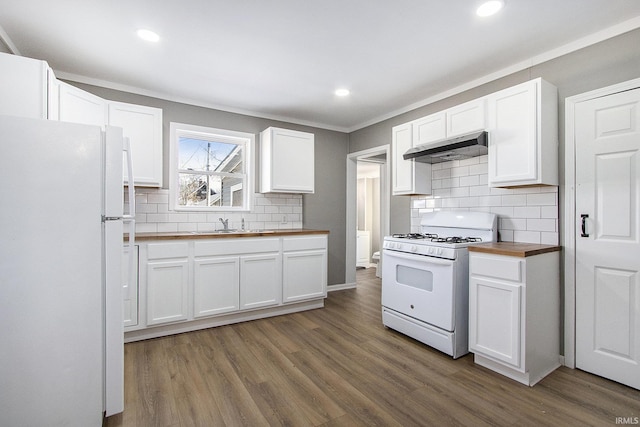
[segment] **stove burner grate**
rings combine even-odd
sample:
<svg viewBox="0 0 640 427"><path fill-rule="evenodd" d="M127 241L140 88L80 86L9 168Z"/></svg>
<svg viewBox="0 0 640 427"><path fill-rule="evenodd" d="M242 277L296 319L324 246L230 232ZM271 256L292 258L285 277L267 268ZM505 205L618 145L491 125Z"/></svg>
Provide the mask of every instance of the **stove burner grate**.
<svg viewBox="0 0 640 427"><path fill-rule="evenodd" d="M450 237L436 237L431 239L432 242L441 243L447 243L451 244L462 243L469 243L480 242L483 240L478 237L466 237L452 236Z"/></svg>
<svg viewBox="0 0 640 427"><path fill-rule="evenodd" d="M392 237L395 238L419 239L430 239L432 240L438 238L438 234L416 233L406 233L404 234L401 233L397 234L393 234Z"/></svg>

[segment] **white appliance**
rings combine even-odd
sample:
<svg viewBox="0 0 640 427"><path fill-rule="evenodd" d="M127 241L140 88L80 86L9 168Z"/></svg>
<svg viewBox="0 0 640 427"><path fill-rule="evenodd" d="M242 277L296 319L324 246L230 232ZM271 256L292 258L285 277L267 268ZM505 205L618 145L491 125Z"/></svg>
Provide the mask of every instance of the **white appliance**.
<svg viewBox="0 0 640 427"><path fill-rule="evenodd" d="M420 233L398 234L384 238L382 256L382 310L383 324L456 358L468 353L468 245L480 242L489 242L497 240L497 219L495 214L480 212L439 211L422 215Z"/></svg>
<svg viewBox="0 0 640 427"><path fill-rule="evenodd" d="M101 426L104 412L108 415L123 411L123 332L122 309L123 194L123 149L126 143L119 128L108 127L104 132L98 127L35 119L0 116L0 228L0 380L0 425L68 425Z"/></svg>

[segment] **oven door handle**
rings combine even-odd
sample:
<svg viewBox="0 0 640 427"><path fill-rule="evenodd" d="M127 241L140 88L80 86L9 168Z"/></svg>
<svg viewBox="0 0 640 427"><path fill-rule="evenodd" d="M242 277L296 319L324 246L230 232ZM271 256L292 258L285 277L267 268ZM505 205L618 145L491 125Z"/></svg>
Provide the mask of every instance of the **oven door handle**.
<svg viewBox="0 0 640 427"><path fill-rule="evenodd" d="M383 252L385 252L390 256L396 257L396 258L414 261L418 260L432 264L450 266L454 263L450 260L446 260L425 255L419 255L407 254L400 252L387 250Z"/></svg>

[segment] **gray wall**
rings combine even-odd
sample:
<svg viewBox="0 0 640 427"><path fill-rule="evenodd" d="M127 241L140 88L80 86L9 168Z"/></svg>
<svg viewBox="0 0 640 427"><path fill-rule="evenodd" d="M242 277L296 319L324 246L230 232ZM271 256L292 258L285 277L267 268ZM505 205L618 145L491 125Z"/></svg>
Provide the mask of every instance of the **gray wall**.
<svg viewBox="0 0 640 427"><path fill-rule="evenodd" d="M564 182L564 99L570 96L640 77L640 30L633 31L513 74L440 101L419 108L354 132L349 135L349 149L350 153L390 143L392 127L494 92L534 78L541 77L558 87L559 99L560 165L560 183ZM391 232L407 232L410 228L410 196L391 196ZM560 185L560 210L561 226L560 230L562 242L563 225L562 221L564 197L563 187Z"/></svg>
<svg viewBox="0 0 640 427"><path fill-rule="evenodd" d="M345 227L346 207L345 193L346 179L346 159L348 147L348 135L344 133L254 117L174 102L73 82L68 83L106 99L161 108L163 112L163 154L164 158L163 181L166 187L168 182L169 138L169 122L177 122L219 128L256 134L256 143L259 139L259 133L268 127L273 126L314 133L315 137L315 193L303 195L303 227L313 229L322 229L330 231L329 237L328 284L343 284L345 277L345 247L346 231Z"/></svg>

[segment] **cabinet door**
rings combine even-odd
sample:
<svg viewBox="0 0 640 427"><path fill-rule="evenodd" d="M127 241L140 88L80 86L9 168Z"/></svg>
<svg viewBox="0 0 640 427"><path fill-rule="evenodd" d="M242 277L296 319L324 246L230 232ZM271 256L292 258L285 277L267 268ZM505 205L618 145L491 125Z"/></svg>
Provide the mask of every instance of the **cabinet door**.
<svg viewBox="0 0 640 427"><path fill-rule="evenodd" d="M162 110L157 108L108 101L108 125L122 127L124 136L129 138L131 146L132 160L135 186L158 187L162 186ZM128 184L126 175L124 184Z"/></svg>
<svg viewBox="0 0 640 427"><path fill-rule="evenodd" d="M409 123L398 126L392 128L392 151L393 167L392 171L393 191L393 195L404 194L410 194L413 189L413 170L414 162L410 160L404 160L403 154L412 147L412 124Z"/></svg>
<svg viewBox="0 0 640 427"><path fill-rule="evenodd" d="M134 252L133 257L130 256L130 246L125 245L123 250L122 267L123 299L123 315L125 327L138 325L138 303L139 299L138 272L138 245L134 246L133 250ZM130 271L129 267L133 261L133 267Z"/></svg>
<svg viewBox="0 0 640 427"><path fill-rule="evenodd" d="M466 134L475 131L484 130L486 126L485 98L474 100L446 110L446 128L447 138Z"/></svg>
<svg viewBox="0 0 640 427"><path fill-rule="evenodd" d="M519 185L534 184L538 182L539 154L537 127L537 81L531 81L487 96L489 123L488 173L489 184L495 186Z"/></svg>
<svg viewBox="0 0 640 427"><path fill-rule="evenodd" d="M58 119L62 121L92 125L96 125L104 128L107 122L107 102L103 99L99 97L63 82L58 82L58 94L59 98Z"/></svg>
<svg viewBox="0 0 640 427"><path fill-rule="evenodd" d="M304 251L284 253L283 257L283 302L285 303L308 299L326 297L327 275L327 254L326 250L311 250L309 251Z"/></svg>
<svg viewBox="0 0 640 427"><path fill-rule="evenodd" d="M0 70L2 70L2 77L0 81L0 115L8 115L22 117L45 119L48 117L47 106L47 97L48 87L47 80L48 66L46 62L11 54L0 53Z"/></svg>
<svg viewBox="0 0 640 427"><path fill-rule="evenodd" d="M269 128L261 133L261 192L314 193L314 134L278 128Z"/></svg>
<svg viewBox="0 0 640 427"><path fill-rule="evenodd" d="M239 257L217 257L205 259L196 259L194 263L194 318L216 315L238 310L239 308Z"/></svg>
<svg viewBox="0 0 640 427"><path fill-rule="evenodd" d="M516 368L521 368L521 301L522 285L512 284L480 278L472 275L470 279L469 290L469 345L470 351L483 355L508 364Z"/></svg>
<svg viewBox="0 0 640 427"><path fill-rule="evenodd" d="M188 259L181 259L179 260L155 261L149 261L147 265L147 325L154 325L188 319Z"/></svg>
<svg viewBox="0 0 640 427"><path fill-rule="evenodd" d="M281 304L282 292L282 266L280 254L274 253L242 256L240 260L240 301L241 309L250 309L276 305Z"/></svg>
<svg viewBox="0 0 640 427"><path fill-rule="evenodd" d="M417 120L413 122L412 126L413 138L413 146L420 145L444 139L446 138L446 115L443 111Z"/></svg>

